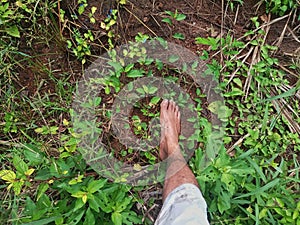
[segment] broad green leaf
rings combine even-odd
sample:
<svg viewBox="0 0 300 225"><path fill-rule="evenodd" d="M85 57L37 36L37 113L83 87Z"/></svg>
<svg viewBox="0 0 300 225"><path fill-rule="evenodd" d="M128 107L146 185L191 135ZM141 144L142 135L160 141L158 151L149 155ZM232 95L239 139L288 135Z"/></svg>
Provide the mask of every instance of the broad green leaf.
<svg viewBox="0 0 300 225"><path fill-rule="evenodd" d="M114 69L116 73L121 73L119 72L123 71L123 66L118 62L110 61L106 63L110 65L114 68Z"/></svg>
<svg viewBox="0 0 300 225"><path fill-rule="evenodd" d="M161 98L157 96L155 96L151 98L150 103L153 105L155 105L159 102Z"/></svg>
<svg viewBox="0 0 300 225"><path fill-rule="evenodd" d="M107 180L95 180L91 181L88 185L87 190L87 192L92 194L93 193L99 190L105 185Z"/></svg>
<svg viewBox="0 0 300 225"><path fill-rule="evenodd" d="M73 213L68 219L69 220L65 222L68 222L64 224L74 225L78 224L81 220L85 212L85 209L82 209L78 211ZM80 200L79 198L78 200Z"/></svg>
<svg viewBox="0 0 300 225"><path fill-rule="evenodd" d="M223 94L224 97L228 97L239 96L245 95L244 94L243 90L239 89L239 88L234 87L233 86L232 91L228 92Z"/></svg>
<svg viewBox="0 0 300 225"><path fill-rule="evenodd" d="M120 213L124 211L129 204L131 203L132 199L128 197L127 198L123 198L125 196L122 196L122 200L123 201L118 201L116 205L117 205L115 210L116 212L120 212Z"/></svg>
<svg viewBox="0 0 300 225"><path fill-rule="evenodd" d="M17 26L15 25L12 26L5 29L5 31L10 35L14 37L20 38L20 33Z"/></svg>
<svg viewBox="0 0 300 225"><path fill-rule="evenodd" d="M172 25L172 22L170 18L164 18L163 17L162 22L169 23L167 24Z"/></svg>
<svg viewBox="0 0 300 225"><path fill-rule="evenodd" d="M178 21L181 21L185 19L186 17L186 15L182 14L178 14L175 19Z"/></svg>
<svg viewBox="0 0 300 225"><path fill-rule="evenodd" d="M1 170L0 173L0 178L6 181L11 182L11 183L15 181L16 177L16 175L13 171L9 170Z"/></svg>
<svg viewBox="0 0 300 225"><path fill-rule="evenodd" d="M242 87L242 82L240 78L235 78L234 77L233 82L239 86L241 89Z"/></svg>
<svg viewBox="0 0 300 225"><path fill-rule="evenodd" d="M78 198L75 203L75 207L73 209L74 212L82 208L85 204L82 200L81 198Z"/></svg>
<svg viewBox="0 0 300 225"><path fill-rule="evenodd" d="M258 194L259 195L271 188L278 184L280 181L280 179L278 178L276 179L271 181L262 187L258 188L253 191L239 196L234 199L236 199L243 198L254 195Z"/></svg>
<svg viewBox="0 0 300 225"><path fill-rule="evenodd" d="M44 225L49 224L59 218L59 216L53 216L55 217L51 217L38 220L26 223L22 223L22 225Z"/></svg>
<svg viewBox="0 0 300 225"><path fill-rule="evenodd" d="M43 162L43 155L39 153L39 151L38 147L33 145L28 144L24 146L27 148L24 151L24 153L25 159L29 161L29 165L37 165Z"/></svg>
<svg viewBox="0 0 300 225"><path fill-rule="evenodd" d="M13 159L13 163L15 167L18 172L25 175L25 174L28 170L28 166L27 165L22 158L17 155L14 155Z"/></svg>
<svg viewBox="0 0 300 225"><path fill-rule="evenodd" d="M145 76L143 75L144 73L144 71L142 70L133 69L135 70L131 70L127 73L127 77L132 78L136 78L141 77Z"/></svg>
<svg viewBox="0 0 300 225"><path fill-rule="evenodd" d="M88 193L82 191L78 191L74 193L70 196L77 198L81 198Z"/></svg>
<svg viewBox="0 0 300 225"><path fill-rule="evenodd" d="M114 225L122 225L122 215L118 212L113 212L111 216L112 218L112 222L113 220Z"/></svg>
<svg viewBox="0 0 300 225"><path fill-rule="evenodd" d="M38 186L37 193L37 197L36 195L37 201L38 201L43 194L47 191L49 187L48 183L42 183Z"/></svg>
<svg viewBox="0 0 300 225"><path fill-rule="evenodd" d="M15 194L18 195L20 194L22 187L24 183L24 180L19 180L21 181L16 181L12 183Z"/></svg>
<svg viewBox="0 0 300 225"><path fill-rule="evenodd" d="M131 211L127 212L123 212L122 215L123 221L122 219L123 224L128 224L126 225L133 224L142 224L142 219L138 217L136 213L134 211Z"/></svg>
<svg viewBox="0 0 300 225"><path fill-rule="evenodd" d="M97 198L94 197L93 199L88 199L89 207L91 208L98 213L100 212L99 207L100 207L97 201Z"/></svg>
<svg viewBox="0 0 300 225"><path fill-rule="evenodd" d="M83 224L84 225L94 225L95 223L95 218L93 213L91 209L89 208L88 208L85 214L85 220Z"/></svg>
<svg viewBox="0 0 300 225"><path fill-rule="evenodd" d="M125 68L124 72L129 72L134 66L134 64L132 63L130 64L128 64Z"/></svg>

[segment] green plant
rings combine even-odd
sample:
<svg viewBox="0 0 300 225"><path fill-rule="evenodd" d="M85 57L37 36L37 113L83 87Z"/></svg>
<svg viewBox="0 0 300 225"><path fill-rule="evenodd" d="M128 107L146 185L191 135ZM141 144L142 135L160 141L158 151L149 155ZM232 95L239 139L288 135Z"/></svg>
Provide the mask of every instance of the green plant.
<svg viewBox="0 0 300 225"><path fill-rule="evenodd" d="M20 14L16 14L17 9L13 9L10 7L10 3L5 0L1 0L0 7L0 32L4 32L14 37L20 37L20 33L18 28L16 24L15 25L15 20L18 20L23 17Z"/></svg>
<svg viewBox="0 0 300 225"><path fill-rule="evenodd" d="M223 55L222 65L213 59L207 66L207 73L215 74L216 79L220 80L220 87L223 91L226 107L222 111L221 115L228 115L222 120L226 125L226 134L223 139L225 144L231 148L227 149L223 148L209 167L201 167L206 156L199 149L191 165L194 172L198 174L197 179L208 201L209 211L212 221L224 224L294 224L299 210L297 204L290 196L297 195L297 188L292 185L290 179L286 179L292 171L299 171L299 164L294 160L299 149L296 145L289 143L299 143L298 135L287 130L285 126L292 126L293 121L287 119L275 105L284 98L290 99L295 93L294 88L282 93L278 86L287 85L285 74L277 68L278 60L270 55L277 48L264 43L264 31L259 29L257 18L253 18L253 22L258 29L256 39L246 43L235 40L230 36L223 38L196 38L196 44L210 45L210 50L203 52L202 59L208 59L211 53ZM236 57L245 49L250 49L249 53L243 58ZM298 101L289 101L289 108L295 108ZM286 155L289 148L293 148L293 152L287 160ZM249 67L245 61L252 55L252 61ZM298 172L291 179L299 183ZM215 111L218 107L210 105L210 111ZM261 52L255 56L255 49ZM231 158L225 153L231 154ZM296 120L296 115L292 113ZM237 134L238 138L234 140Z"/></svg>
<svg viewBox="0 0 300 225"><path fill-rule="evenodd" d="M82 64L85 64L86 60L86 56L90 56L91 54L90 45L90 41L94 41L94 37L91 31L89 30L85 33L82 35L79 31L78 29L75 29L73 33L75 38L75 43L72 43L71 40L67 40L68 48L72 50L75 56L80 60L81 60Z"/></svg>
<svg viewBox="0 0 300 225"><path fill-rule="evenodd" d="M170 17L163 18L162 21L169 24L170 25L172 25L173 24L172 20L181 21L185 19L186 17L186 15L184 14L178 13L177 9L176 8L175 12L169 11L165 11L165 13Z"/></svg>
<svg viewBox="0 0 300 225"><path fill-rule="evenodd" d="M277 15L282 16L287 12L291 10L295 9L299 6L299 2L296 0L265 0L266 6L266 11Z"/></svg>

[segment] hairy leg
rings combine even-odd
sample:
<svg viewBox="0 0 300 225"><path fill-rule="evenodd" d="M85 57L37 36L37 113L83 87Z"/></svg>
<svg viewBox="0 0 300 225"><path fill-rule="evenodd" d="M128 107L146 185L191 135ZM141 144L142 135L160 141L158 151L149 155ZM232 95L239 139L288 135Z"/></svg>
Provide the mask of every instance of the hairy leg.
<svg viewBox="0 0 300 225"><path fill-rule="evenodd" d="M160 153L160 157L162 160L167 159L168 165L164 186L163 193L163 202L172 190L181 185L186 183L190 183L199 186L194 175L188 166L180 150L178 139L180 131L180 114L179 107L173 101L163 100L161 104L160 119L161 124L162 128L161 134Z"/></svg>

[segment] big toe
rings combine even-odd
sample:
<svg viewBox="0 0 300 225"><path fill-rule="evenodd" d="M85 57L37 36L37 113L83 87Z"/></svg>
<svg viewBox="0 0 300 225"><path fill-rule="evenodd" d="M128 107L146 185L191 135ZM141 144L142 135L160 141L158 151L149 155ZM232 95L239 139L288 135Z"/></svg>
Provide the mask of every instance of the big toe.
<svg viewBox="0 0 300 225"><path fill-rule="evenodd" d="M164 111L168 109L169 101L166 99L164 99L161 103L161 111Z"/></svg>

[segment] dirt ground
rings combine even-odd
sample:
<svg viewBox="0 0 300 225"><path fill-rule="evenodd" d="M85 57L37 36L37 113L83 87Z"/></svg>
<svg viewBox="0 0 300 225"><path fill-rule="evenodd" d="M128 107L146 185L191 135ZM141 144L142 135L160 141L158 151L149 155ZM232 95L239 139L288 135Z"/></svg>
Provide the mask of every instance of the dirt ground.
<svg viewBox="0 0 300 225"><path fill-rule="evenodd" d="M116 34L115 43L116 46L126 43L131 40L139 33L148 34L151 36L159 36L164 38L168 41L177 43L195 52L209 48L195 43L195 37L218 37L223 36L229 33L235 38L241 38L248 31L255 28L250 18L258 15L260 23L266 23L271 22L266 41L269 44L275 45L280 48L276 53L276 57L282 60L282 65L286 65L293 59L299 59L300 52L299 45L300 28L296 21L295 15L279 18L274 23L275 18L270 18L266 15L263 6L259 6L257 0L250 0L244 1L243 5L236 6L232 12L226 3L222 6L222 1L198 0L186 0L182 1L174 0L130 0L125 6L120 8L120 14L118 22L114 29ZM69 38L70 34L67 28L60 31L49 27L50 32L49 35L57 35L57 32L61 32L62 39L58 40L54 38L47 44L41 42L28 44L28 37L22 37L19 48L23 53L27 53L32 56L37 55L39 57L32 57L31 62L26 62L20 65L19 70L20 75L17 84L22 89L26 95L32 96L36 92L38 87L47 92L55 92L55 82L51 82L45 75L43 69L53 70L55 74L67 73L71 75L70 82L75 82L82 73L82 66L63 42L63 37ZM89 29L96 33L103 33L97 36L105 46L107 39L104 31L100 27L100 23L109 14L109 10L118 7L114 1L106 0L102 1L90 0L86 12L93 6L98 7L94 16L96 20L95 24L90 23L88 17L85 13L76 21L82 31ZM172 26L161 21L164 17L167 10L174 12L177 10L187 16L185 20L179 22L175 21ZM66 0L61 2L61 8L67 11L66 15L71 20L71 15L76 9L76 1L72 0ZM181 33L185 35L185 40L177 40L171 37L175 33ZM95 45L92 49L96 55L101 55L104 51ZM40 85L42 79L44 82L41 88Z"/></svg>
<svg viewBox="0 0 300 225"><path fill-rule="evenodd" d="M245 0L243 5L236 6L232 12L225 1L222 7L222 1L204 0L127 0L127 4L119 9L120 14L118 22L114 29L116 34L116 45L120 45L134 39L138 32L152 36L159 36L164 38L170 42L174 42L196 52L209 48L203 45L195 44L195 37L220 37L229 33L235 38L241 38L246 32L255 28L250 18L258 16L260 22L268 24L270 23L266 42L273 45L277 45L280 49L275 53L276 57L280 59L280 65L285 66L293 60L299 60L300 51L299 47L300 25L296 23L295 15L275 18L265 14L265 10L262 6L258 6L258 0ZM37 91L50 93L54 93L56 84L55 79L50 79L44 71L50 70L54 77L59 78L61 74L65 74L69 83L75 83L82 75L83 68L81 64L61 40L52 39L47 45L41 42L28 44L24 36L20 43L19 50L25 54L38 55L38 57L31 58L31 61L26 61L19 66L19 75L17 85L22 91L24 95L31 97L36 95ZM89 23L88 16L84 14L78 18L76 22L82 31L89 29L95 34L98 34L98 40L107 45L107 38L104 31L100 28L100 23L108 14L110 9L117 7L117 5L114 1L106 0L102 1L90 0L88 8L96 5L97 9L95 16L96 24ZM160 209L161 205L160 197L161 187L153 186L139 195L146 201L153 197L157 199L156 203L150 208L145 208L137 206L136 209L146 215L150 218L155 219ZM162 22L166 10L174 12L175 10L188 16L184 21L176 22L171 25ZM75 0L66 0L61 3L61 8L67 11L66 16L71 20L71 15L76 7ZM62 37L69 38L70 33L66 26L62 31L62 26L57 24L58 29L54 29L49 33L50 37L53 33L60 32ZM181 33L185 35L185 40L176 40L171 36L175 33ZM98 55L104 52L103 49L99 49L99 45L93 45L93 54ZM298 81L291 76L290 79L291 83ZM92 56L89 61L94 61ZM89 65L88 61L85 66Z"/></svg>

